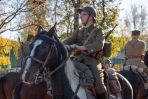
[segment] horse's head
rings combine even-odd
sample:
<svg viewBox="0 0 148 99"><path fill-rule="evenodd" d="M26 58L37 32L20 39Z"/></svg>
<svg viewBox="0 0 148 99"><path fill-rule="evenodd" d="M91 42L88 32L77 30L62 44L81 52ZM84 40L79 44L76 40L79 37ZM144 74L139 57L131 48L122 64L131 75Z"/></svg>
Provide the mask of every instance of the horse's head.
<svg viewBox="0 0 148 99"><path fill-rule="evenodd" d="M22 75L22 80L25 81L30 82L34 82L34 81L38 74L39 77L39 74L46 74L46 72L48 72L53 71L56 67L60 65L62 61L66 59L67 55L67 53L64 47L59 41L56 34L55 27L54 25L48 32L46 31L41 27L39 27L37 35L36 35L34 40L29 46L29 52L27 57L24 63L24 67Z"/></svg>

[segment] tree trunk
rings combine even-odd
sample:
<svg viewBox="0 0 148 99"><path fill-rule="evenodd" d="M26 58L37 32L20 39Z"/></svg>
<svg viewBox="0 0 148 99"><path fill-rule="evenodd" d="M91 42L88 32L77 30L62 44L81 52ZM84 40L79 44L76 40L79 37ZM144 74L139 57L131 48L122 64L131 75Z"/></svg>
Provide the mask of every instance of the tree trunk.
<svg viewBox="0 0 148 99"><path fill-rule="evenodd" d="M74 8L74 30L72 31L76 31L78 29L79 25L79 14L78 9L79 9L81 5L81 1L79 0L74 1L76 0L72 0Z"/></svg>

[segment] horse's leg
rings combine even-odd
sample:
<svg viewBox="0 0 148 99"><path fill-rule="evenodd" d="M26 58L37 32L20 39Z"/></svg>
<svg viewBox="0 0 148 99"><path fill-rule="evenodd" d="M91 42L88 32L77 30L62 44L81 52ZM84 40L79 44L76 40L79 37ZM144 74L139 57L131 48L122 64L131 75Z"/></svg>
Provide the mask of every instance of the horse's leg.
<svg viewBox="0 0 148 99"><path fill-rule="evenodd" d="M120 74L118 72L117 75L119 79L121 85L122 91L122 95L123 99L133 99L133 90L131 85L127 79Z"/></svg>
<svg viewBox="0 0 148 99"><path fill-rule="evenodd" d="M6 78L2 77L0 79L0 99L6 99L5 93L4 90L4 85L3 87L5 79Z"/></svg>

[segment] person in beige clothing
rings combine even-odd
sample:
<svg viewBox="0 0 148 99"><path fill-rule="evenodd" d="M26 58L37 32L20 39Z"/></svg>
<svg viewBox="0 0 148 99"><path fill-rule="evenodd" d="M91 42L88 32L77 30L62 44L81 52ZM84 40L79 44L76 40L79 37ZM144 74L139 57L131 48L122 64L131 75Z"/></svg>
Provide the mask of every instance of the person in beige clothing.
<svg viewBox="0 0 148 99"><path fill-rule="evenodd" d="M146 46L144 41L140 40L139 39L140 35L140 31L136 30L135 30L133 31L132 32L132 40L128 41L125 47L125 62L126 66L124 68L125 70L129 70L131 68L133 70L135 70L139 72L144 72L147 76L148 74L148 70L144 63L143 59L144 55L145 46Z"/></svg>

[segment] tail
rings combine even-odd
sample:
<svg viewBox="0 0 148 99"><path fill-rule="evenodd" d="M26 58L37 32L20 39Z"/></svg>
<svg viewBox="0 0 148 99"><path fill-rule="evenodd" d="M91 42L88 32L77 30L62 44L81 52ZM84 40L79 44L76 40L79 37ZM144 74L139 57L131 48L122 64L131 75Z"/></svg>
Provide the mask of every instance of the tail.
<svg viewBox="0 0 148 99"><path fill-rule="evenodd" d="M122 99L133 99L133 89L130 83L125 77L118 73L117 72L118 79L119 77L120 83L123 85L121 85L123 90L124 89L125 89L122 96L125 97Z"/></svg>
<svg viewBox="0 0 148 99"><path fill-rule="evenodd" d="M13 99L20 99L20 94L22 87L22 83L19 84L15 87Z"/></svg>
<svg viewBox="0 0 148 99"><path fill-rule="evenodd" d="M4 89L4 85L5 77L1 77L0 80L0 99L5 99L6 97Z"/></svg>

